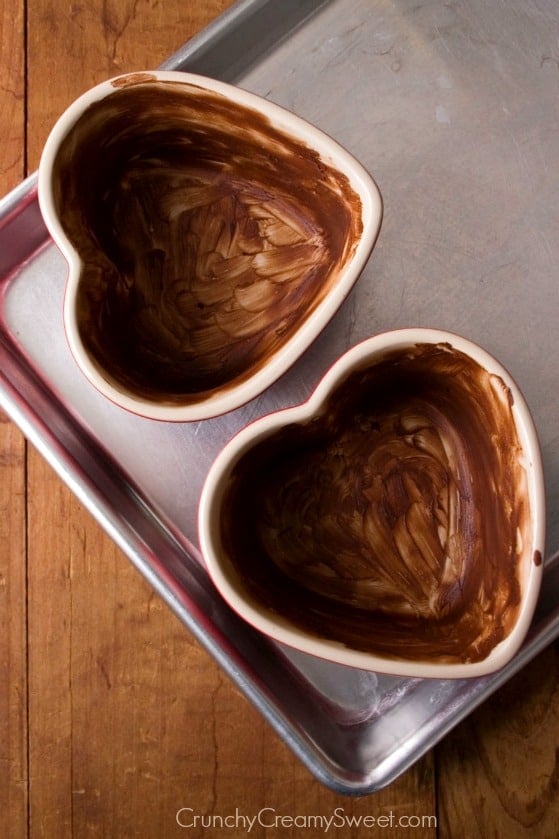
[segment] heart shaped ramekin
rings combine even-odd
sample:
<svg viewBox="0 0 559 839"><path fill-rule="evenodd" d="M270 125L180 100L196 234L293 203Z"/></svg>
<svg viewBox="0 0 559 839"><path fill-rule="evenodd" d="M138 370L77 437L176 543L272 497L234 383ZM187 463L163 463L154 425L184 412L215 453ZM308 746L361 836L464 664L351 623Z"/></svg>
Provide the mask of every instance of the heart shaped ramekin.
<svg viewBox="0 0 559 839"><path fill-rule="evenodd" d="M545 495L540 452L533 420L520 390L503 366L480 347L454 334L430 329L405 329L375 336L350 350L328 371L307 402L261 418L238 433L219 454L206 477L199 508L199 536L203 556L214 584L234 610L256 628L280 642L317 656L354 667L406 676L448 678L485 675L503 666L518 651L531 622L541 582L545 532Z"/></svg>
<svg viewBox="0 0 559 839"><path fill-rule="evenodd" d="M259 394L293 364L333 316L353 286L371 253L381 224L382 202L377 186L359 162L330 137L292 113L254 94L215 80L181 72L155 71L125 75L100 84L76 100L59 119L45 145L39 168L39 202L47 227L70 265L64 307L64 324L71 351L80 368L100 392L123 408L154 419L181 421L199 420L230 411Z"/></svg>

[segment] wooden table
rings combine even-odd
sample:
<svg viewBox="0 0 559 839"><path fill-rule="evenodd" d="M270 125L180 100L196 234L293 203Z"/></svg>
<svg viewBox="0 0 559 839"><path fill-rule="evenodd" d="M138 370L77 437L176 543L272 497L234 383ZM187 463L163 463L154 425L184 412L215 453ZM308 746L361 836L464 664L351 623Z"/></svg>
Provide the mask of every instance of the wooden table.
<svg viewBox="0 0 559 839"><path fill-rule="evenodd" d="M339 807L348 816L391 816L393 828L371 830L367 823L330 834L348 836L550 837L559 835L559 659L556 648L549 649L387 790L364 798L347 798L333 793L316 782L191 637L6 417L0 417L0 837L141 837L266 835L265 829L187 827L187 810L180 828L175 815L184 806L201 815L281 817L275 836L323 836L324 828L289 824L297 816L332 815ZM0 7L0 114L0 184L3 195L37 166L42 145L56 117L74 97L93 84L123 71L156 66L231 2L225 0L92 0L61 3L56 0L5 0ZM438 826L393 827L399 817L437 816Z"/></svg>

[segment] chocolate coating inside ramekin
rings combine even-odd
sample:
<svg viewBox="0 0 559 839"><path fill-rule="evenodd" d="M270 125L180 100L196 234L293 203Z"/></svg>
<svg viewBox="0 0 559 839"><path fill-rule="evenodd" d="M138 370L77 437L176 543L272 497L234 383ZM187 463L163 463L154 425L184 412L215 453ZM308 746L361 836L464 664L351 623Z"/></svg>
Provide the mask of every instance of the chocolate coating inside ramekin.
<svg viewBox="0 0 559 839"><path fill-rule="evenodd" d="M64 231L83 262L76 310L81 340L107 379L141 397L163 402L188 404L243 381L264 365L290 339L336 283L340 270L354 251L362 229L360 200L345 176L322 161L317 152L272 125L265 116L216 93L188 84L146 78L115 89L112 94L90 105L63 140L54 165L54 200Z"/></svg>
<svg viewBox="0 0 559 839"><path fill-rule="evenodd" d="M314 419L277 430L244 453L232 470L221 505L220 540L231 578L257 603L313 635L359 650L397 659L451 663L477 662L485 658L516 624L521 597L521 565L532 542L530 508L522 450L513 415L512 395L502 379L448 344L419 344L408 349L392 350L380 360L347 375Z"/></svg>

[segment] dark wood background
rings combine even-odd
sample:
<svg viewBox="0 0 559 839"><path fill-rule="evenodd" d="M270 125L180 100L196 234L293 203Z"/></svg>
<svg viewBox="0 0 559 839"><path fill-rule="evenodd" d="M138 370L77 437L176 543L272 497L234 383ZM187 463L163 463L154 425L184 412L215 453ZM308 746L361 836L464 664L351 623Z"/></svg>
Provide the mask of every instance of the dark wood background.
<svg viewBox="0 0 559 839"><path fill-rule="evenodd" d="M370 797L348 798L334 794L315 781L181 625L8 419L0 414L0 837L64 839L70 837L143 837L246 835L242 830L180 829L174 818L179 807L192 807L198 814L256 814L265 806L287 816L330 814L339 806L352 815L438 816L438 828L378 830L355 827L337 836L552 837L559 836L559 688L557 648L550 648L393 785ZM120 72L155 67L229 4L229 0L4 0L0 5L0 188L3 195L37 167L42 145L55 119L73 98L95 83ZM274 836L324 836L323 831L284 826ZM264 836L264 829L254 827L250 836Z"/></svg>

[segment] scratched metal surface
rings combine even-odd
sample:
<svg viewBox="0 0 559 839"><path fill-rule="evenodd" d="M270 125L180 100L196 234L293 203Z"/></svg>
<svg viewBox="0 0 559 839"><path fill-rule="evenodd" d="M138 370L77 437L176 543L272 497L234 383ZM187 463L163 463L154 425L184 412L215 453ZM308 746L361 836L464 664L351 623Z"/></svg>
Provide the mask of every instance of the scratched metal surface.
<svg viewBox="0 0 559 839"><path fill-rule="evenodd" d="M260 398L227 416L191 425L167 425L132 416L103 400L82 377L68 354L61 318L66 269L61 255L45 238L34 195L34 179L6 199L0 209L1 322L0 326L1 402L148 578L317 776L340 791L368 792L388 783L559 632L557 561L547 565L544 612L529 646L511 666L492 679L466 683L405 680L344 669L267 644L227 612L196 565L196 511L202 483L215 454L237 429L261 414L305 399L331 362L350 346L379 331L415 324L450 329L480 343L504 363L520 385L533 411L542 446L547 487L549 552L559 548L559 444L555 421L559 405L559 368L555 359L558 303L554 277L559 237L559 135L557 131L559 66L559 7L553 2L461 3L348 0L284 2L245 0L165 64L228 79L296 111L338 139L371 170L384 196L385 216L378 244L353 293L334 320L296 366Z"/></svg>

